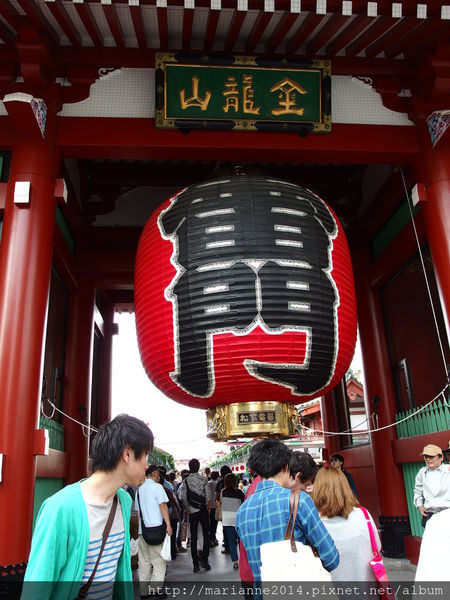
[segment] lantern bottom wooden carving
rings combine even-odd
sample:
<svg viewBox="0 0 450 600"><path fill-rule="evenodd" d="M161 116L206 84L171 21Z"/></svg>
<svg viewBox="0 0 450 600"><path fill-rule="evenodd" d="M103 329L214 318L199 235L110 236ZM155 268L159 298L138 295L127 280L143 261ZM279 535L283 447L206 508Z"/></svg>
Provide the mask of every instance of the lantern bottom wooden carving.
<svg viewBox="0 0 450 600"><path fill-rule="evenodd" d="M206 413L207 421L207 436L218 441L236 438L251 437L265 437L269 436L280 437L287 437L298 433L300 421L298 411L293 404L274 401L260 401L256 402L235 403L227 405L220 405L208 409Z"/></svg>

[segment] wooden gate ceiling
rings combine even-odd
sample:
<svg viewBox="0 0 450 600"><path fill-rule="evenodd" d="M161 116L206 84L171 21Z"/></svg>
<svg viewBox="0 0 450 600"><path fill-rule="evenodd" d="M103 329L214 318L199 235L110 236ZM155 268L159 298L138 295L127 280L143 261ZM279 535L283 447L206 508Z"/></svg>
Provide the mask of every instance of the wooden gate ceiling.
<svg viewBox="0 0 450 600"><path fill-rule="evenodd" d="M331 0L1 0L0 5L0 42L7 47L12 47L20 24L26 19L47 34L51 46L60 48L59 61L73 59L73 51L86 50L85 56L99 56L98 51L107 49L134 50L124 56L137 57L140 52L155 49L174 51L182 49L209 52L273 54L286 56L363 57L367 59L408 60L446 41L450 35L450 7L435 0L392 2L343 1Z"/></svg>

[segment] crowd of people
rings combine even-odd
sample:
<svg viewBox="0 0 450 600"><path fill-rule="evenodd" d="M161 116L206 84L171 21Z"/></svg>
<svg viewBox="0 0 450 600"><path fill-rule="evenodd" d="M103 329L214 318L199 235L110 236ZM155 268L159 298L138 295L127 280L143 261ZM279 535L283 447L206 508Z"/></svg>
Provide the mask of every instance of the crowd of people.
<svg viewBox="0 0 450 600"><path fill-rule="evenodd" d="M298 497L298 508L294 515L293 536L295 541L311 546L333 581L376 581L370 563L375 551L381 552L380 538L373 518L359 503L355 484L350 474L343 469L344 459L339 453L332 456L329 464L318 466L308 452L293 452L281 441L266 439L253 445L247 464L251 476L248 480L238 479L225 464L218 472L206 467L201 473L200 462L194 457L182 473L168 472L163 465L147 464L147 456L153 448L153 435L146 425L133 417L121 415L100 428L92 446L92 476L65 488L45 501L41 508L34 534L24 582L44 582L48 593L38 595L43 598L59 597L55 590L58 582L65 581L69 587L67 598L110 598L114 587L115 597L132 599L132 569L136 569L141 598L165 598L166 562L190 551L193 574L211 570L210 551L221 543L217 536L219 522L223 533L222 553L230 557L230 569L238 570L244 592L248 593L261 583L261 546L284 539L287 525L291 518L291 497ZM434 546L425 539L437 536L433 521L448 525L450 502L450 467L443 462L445 452L431 443L422 450L425 466L417 475L413 501L423 517L423 527L427 526L419 568L426 580L426 548ZM38 596L24 584L23 598Z"/></svg>

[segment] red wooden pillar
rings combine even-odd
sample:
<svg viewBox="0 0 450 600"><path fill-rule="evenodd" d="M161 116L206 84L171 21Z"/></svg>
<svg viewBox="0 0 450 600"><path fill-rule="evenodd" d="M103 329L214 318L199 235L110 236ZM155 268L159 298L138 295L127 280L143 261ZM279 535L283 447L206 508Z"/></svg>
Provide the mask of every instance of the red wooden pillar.
<svg viewBox="0 0 450 600"><path fill-rule="evenodd" d="M377 290L372 289L369 279L369 259L367 250L359 250L352 253L355 273L359 329L363 359L367 398L370 405L372 399L377 395L380 399L378 410L378 428L394 423L396 410L395 397L384 332L384 325ZM397 438L395 426L371 434L371 441L375 473L379 494L380 520L383 548L386 555L397 557L405 556L403 537L410 533L408 510L401 467L394 462L391 441Z"/></svg>
<svg viewBox="0 0 450 600"><path fill-rule="evenodd" d="M43 452L43 447L38 448L39 436L37 432L41 391L43 346L51 269L53 240L56 214L55 181L59 162L54 143L52 115L47 115L47 127L44 139L37 125L30 102L11 100L5 104L16 131L7 191L0 256L0 451L3 455L2 482L0 486L0 514L4 515L0 522L0 565L23 562L27 560L31 537L31 526L33 509L36 454ZM29 201L19 205L20 200ZM24 193L20 198L20 188Z"/></svg>
<svg viewBox="0 0 450 600"><path fill-rule="evenodd" d="M64 412L80 422L88 422L90 417L92 368L94 323L95 289L91 281L86 279L81 279L78 289L72 293L69 308L65 387L63 399ZM65 431L65 450L70 456L68 483L74 482L88 475L89 436L87 429L67 418L62 418Z"/></svg>
<svg viewBox="0 0 450 600"><path fill-rule="evenodd" d="M437 144L433 150L426 124L422 123L419 127L419 136L422 153L419 169L421 176L426 187L426 199L423 203L426 233L431 253L447 330L447 337L450 341L450 205L450 140L447 133Z"/></svg>
<svg viewBox="0 0 450 600"><path fill-rule="evenodd" d="M322 427L324 431L335 432L339 432L339 427L336 412L336 405L332 391L330 391L321 398L321 412L323 427ZM331 455L336 452L339 452L340 448L339 440L337 435L327 435L325 432L324 437L324 447L323 458L328 461Z"/></svg>
<svg viewBox="0 0 450 600"><path fill-rule="evenodd" d="M101 352L101 366L100 379L101 401L98 414L99 425L111 420L111 411L112 361L112 349L114 330L114 307L111 303L104 307L102 312L104 321L104 327Z"/></svg>

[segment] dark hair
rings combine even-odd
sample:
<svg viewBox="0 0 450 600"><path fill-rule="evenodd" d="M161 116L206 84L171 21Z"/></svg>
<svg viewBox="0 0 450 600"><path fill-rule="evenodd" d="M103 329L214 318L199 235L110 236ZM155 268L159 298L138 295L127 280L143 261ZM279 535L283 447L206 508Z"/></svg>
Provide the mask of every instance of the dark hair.
<svg viewBox="0 0 450 600"><path fill-rule="evenodd" d="M344 464L344 458L341 454L337 453L333 453L330 458L330 463L332 459L336 459L340 461L342 464L342 468Z"/></svg>
<svg viewBox="0 0 450 600"><path fill-rule="evenodd" d="M248 467L265 479L272 477L280 473L285 466L289 464L291 453L288 447L281 442L276 440L267 439L259 442L252 447L248 461Z"/></svg>
<svg viewBox="0 0 450 600"><path fill-rule="evenodd" d="M181 476L183 481L188 475L189 477L190 471L188 469L183 469L181 472Z"/></svg>
<svg viewBox="0 0 450 600"><path fill-rule="evenodd" d="M198 472L200 468L200 462L195 458L194 458L190 460L188 464L189 468L189 471L192 473L198 473Z"/></svg>
<svg viewBox="0 0 450 600"><path fill-rule="evenodd" d="M159 465L159 469L161 474L165 476L167 472L167 468L163 465Z"/></svg>
<svg viewBox="0 0 450 600"><path fill-rule="evenodd" d="M211 479L214 481L218 479L220 475L219 472L220 471L212 471L211 474Z"/></svg>
<svg viewBox="0 0 450 600"><path fill-rule="evenodd" d="M229 473L225 476L224 481L224 488L230 490L232 490L236 488L237 482L236 477L233 473Z"/></svg>
<svg viewBox="0 0 450 600"><path fill-rule="evenodd" d="M172 471L172 472L169 473L167 477L170 482L174 482L176 478L176 473Z"/></svg>
<svg viewBox="0 0 450 600"><path fill-rule="evenodd" d="M302 484L309 480L314 480L318 472L318 468L312 456L307 452L301 452L293 452L289 463L290 475L295 478L297 473L301 473L299 478Z"/></svg>
<svg viewBox="0 0 450 600"><path fill-rule="evenodd" d="M145 472L145 476L147 477L151 474L156 471L159 471L159 465L153 464L148 466Z"/></svg>
<svg viewBox="0 0 450 600"><path fill-rule="evenodd" d="M231 468L227 465L223 465L220 469L220 475L223 479L228 473L232 473L232 472Z"/></svg>
<svg viewBox="0 0 450 600"><path fill-rule="evenodd" d="M123 451L128 447L133 451L136 459L141 458L143 454L149 453L153 448L153 434L147 425L139 419L125 414L120 414L111 421L102 425L94 438L91 451L92 461L92 472L99 471L109 472L114 470L118 465Z"/></svg>

